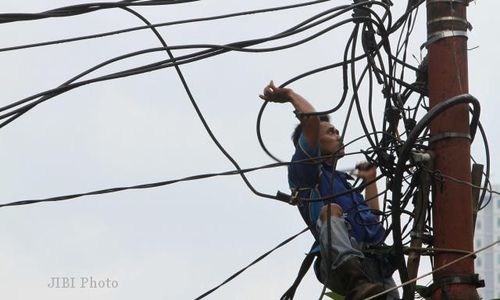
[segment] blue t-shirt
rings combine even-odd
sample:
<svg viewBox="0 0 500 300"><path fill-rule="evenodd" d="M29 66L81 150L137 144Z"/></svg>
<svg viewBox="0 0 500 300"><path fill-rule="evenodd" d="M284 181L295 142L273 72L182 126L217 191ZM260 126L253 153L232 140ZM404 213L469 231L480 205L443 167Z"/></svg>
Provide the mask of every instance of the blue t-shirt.
<svg viewBox="0 0 500 300"><path fill-rule="evenodd" d="M345 215L346 220L351 224L351 234L358 242L368 244L375 244L379 243L383 240L385 232L383 227L379 222L366 203L363 196L358 191L348 192L353 188L348 181L353 179L347 173L335 171L334 179L332 167L324 163L310 161L310 162L290 164L288 170L288 174L289 184L292 191L297 191L300 198L313 199L344 193L326 201L313 202L303 201L298 205L299 210L306 224L310 225L311 231L318 241L318 234L314 225L319 217L322 207L329 202L340 205ZM301 135L292 158L292 162L298 161L319 156L320 152L319 147L313 148L308 144L303 135ZM313 252L319 251L319 247L314 247Z"/></svg>

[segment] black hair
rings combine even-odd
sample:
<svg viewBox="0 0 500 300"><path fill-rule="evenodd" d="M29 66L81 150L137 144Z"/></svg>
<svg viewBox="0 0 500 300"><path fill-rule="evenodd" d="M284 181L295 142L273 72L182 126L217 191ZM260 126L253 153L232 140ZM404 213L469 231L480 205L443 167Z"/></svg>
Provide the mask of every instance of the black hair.
<svg viewBox="0 0 500 300"><path fill-rule="evenodd" d="M302 123L299 123L295 128L293 132L291 137L294 144L295 145L297 145L299 139L302 132ZM319 118L321 122L330 122L330 117L327 115L320 115Z"/></svg>

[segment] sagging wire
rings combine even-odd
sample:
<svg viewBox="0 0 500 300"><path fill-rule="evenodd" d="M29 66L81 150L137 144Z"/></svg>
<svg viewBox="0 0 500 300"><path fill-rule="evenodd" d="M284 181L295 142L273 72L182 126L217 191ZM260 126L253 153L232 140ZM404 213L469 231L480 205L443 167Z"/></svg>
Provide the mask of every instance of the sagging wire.
<svg viewBox="0 0 500 300"><path fill-rule="evenodd" d="M499 195L500 197L500 191L493 190L490 186L490 188L486 188L482 186L476 185L473 184L467 181L459 179L455 177L445 174L438 170L431 170L427 168L423 169L433 176L437 178L445 178L451 180L451 181L459 184L463 184L473 188L479 189L483 191L485 191L491 194Z"/></svg>
<svg viewBox="0 0 500 300"><path fill-rule="evenodd" d="M247 168L239 170L231 170L222 172L199 174L181 178L149 183L127 186L107 188L88 192L70 194L39 199L27 199L0 204L0 208L7 207L49 202L55 202L69 200L82 197L100 195L119 192L129 190L136 190L147 189L171 185L177 183L193 181L216 177L239 175L243 173L248 173L262 170L288 166L292 164L306 164L329 159L331 155L325 155L291 162L285 162L273 163L255 167ZM346 147L364 138L366 135L362 135L343 145ZM322 201L325 199L304 198L299 200L303 201ZM358 155L363 152L348 152L344 156ZM359 186L358 190L364 188ZM337 195L330 195L331 198Z"/></svg>
<svg viewBox="0 0 500 300"><path fill-rule="evenodd" d="M243 172L240 166L236 161L222 145L216 137L208 124L191 92L191 91L183 74L178 65L174 65L174 67L195 111L203 126L207 133L211 137L212 141L222 153L233 165L239 172L240 176L251 192L260 197L278 200L276 196L260 192L253 186ZM159 32L155 28L151 28L151 29L159 40L165 49L170 59L175 60L175 57L169 49L165 41ZM150 26L151 24L147 19L137 12L127 7L122 8L135 15L145 23Z"/></svg>
<svg viewBox="0 0 500 300"><path fill-rule="evenodd" d="M231 281L249 268L262 260L276 250L282 247L290 242L300 235L308 231L310 227L306 227L306 228L302 230L298 233L285 240L272 249L260 256L249 264L243 268L236 272L225 280L220 284L213 288L202 294L196 298L194 299L197 300L202 299L209 295L224 285Z"/></svg>
<svg viewBox="0 0 500 300"><path fill-rule="evenodd" d="M73 5L50 10L39 13L0 13L0 24L24 21L40 20L41 19L63 17L74 16L94 12L100 10L118 8L123 8L135 6L149 6L168 5L200 1L198 0L122 0L124 1L112 2L108 2L86 3Z"/></svg>
<svg viewBox="0 0 500 300"><path fill-rule="evenodd" d="M210 48L210 50L206 50L178 57L174 59L163 60L158 62L95 78L78 82L73 82L85 75L113 62L137 55L147 53L143 50L106 61L80 74L56 88L45 91L20 100L0 108L0 112L16 107L27 102L34 101L34 103L25 106L4 114L0 115L0 119L11 117L0 124L0 128L8 124L37 105L56 96L76 88L86 85L99 82L131 76L170 67L177 67L182 64L189 63L231 51L237 51L260 52L259 50L243 50L244 48L273 40L284 38L301 32L309 29L329 20L334 17L347 11L349 11L342 7L329 10L328 12L334 12L340 9L340 13L334 15L314 22L314 20L324 15L326 13L321 13L281 33L270 37L238 42L233 43L226 45L206 45L182 46L171 49L181 49L195 47ZM333 29L349 22L350 19L342 21L298 42L286 46L267 49L261 51L274 51L301 44L328 32ZM171 51L169 47L155 48L154 52L164 50ZM39 97L43 98L33 101Z"/></svg>
<svg viewBox="0 0 500 300"><path fill-rule="evenodd" d="M419 121L404 144L400 151L399 159L396 166L394 174L392 190L393 202L392 226L394 243L394 248L397 253L403 253L403 248L402 233L400 225L401 207L401 188L403 173L406 168L406 163L417 139L423 131L427 128L431 121L443 112L454 106L461 104L472 104L474 107L474 112L470 127L471 137L473 138L477 128L480 111L479 101L472 96L467 94L463 94L449 99L436 105ZM409 279L403 255L396 256L401 282L405 282ZM403 298L407 299L412 296L408 294L411 291L405 287Z"/></svg>
<svg viewBox="0 0 500 300"><path fill-rule="evenodd" d="M343 79L343 92L338 104L332 108L326 111L305 114L303 113L298 115L323 115L335 112L343 106L348 92L348 83L347 66L366 57L369 54L364 54L360 56L348 58L348 50L355 36L354 31L348 40L344 53L344 57L343 62L337 63L306 72L291 79L283 83L280 87L281 88L288 86L292 83L307 76L339 67L342 67ZM258 114L256 125L257 136L260 145L264 152L274 160L278 162L282 160L279 159L269 151L264 142L261 133L261 122L263 114L268 102L264 101ZM349 8L339 12L340 14L358 8L363 7L363 5L372 4L377 4L382 6L388 13L389 7L383 3L367 1L361 1L358 3L352 4ZM365 15L362 16L356 16L351 20L358 23L362 21L371 22L375 22ZM383 25L383 24L379 17L377 20L376 24L380 29ZM383 43L382 42L375 46L377 48L382 47ZM374 11L368 8L369 13L376 15ZM390 23L391 18L389 18L389 27Z"/></svg>
<svg viewBox="0 0 500 300"><path fill-rule="evenodd" d="M147 29L171 26L191 23L212 21L243 16L273 12L309 6L330 1L332 0L316 0L313 1L277 7L253 10L248 11L236 12L228 14L206 17L195 18L183 20L159 23L150 25L133 27L124 29L88 35L63 39L42 42L8 47L0 48L0 52L4 52L39 47L60 44L86 40L133 32Z"/></svg>

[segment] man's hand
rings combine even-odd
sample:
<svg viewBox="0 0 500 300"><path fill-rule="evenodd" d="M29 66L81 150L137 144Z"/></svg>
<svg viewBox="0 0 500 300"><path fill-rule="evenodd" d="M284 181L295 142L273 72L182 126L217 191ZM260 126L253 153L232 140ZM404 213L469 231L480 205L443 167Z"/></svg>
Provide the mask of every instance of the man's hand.
<svg viewBox="0 0 500 300"><path fill-rule="evenodd" d="M375 180L377 175L376 166L370 163L365 161L356 165L358 172L357 176L363 179L363 181L368 182ZM366 186L365 192L365 196L366 202L371 209L376 210L380 210L378 198L378 189L375 181ZM377 220L381 219L377 214Z"/></svg>
<svg viewBox="0 0 500 300"><path fill-rule="evenodd" d="M304 98L289 88L280 88L275 86L273 80L264 88L263 95L258 95L264 100L276 103L288 103L292 104L296 112L301 113L311 113L315 112L314 107ZM302 131L303 135L309 146L313 148L317 146L319 141L319 130L320 120L318 116L309 116L301 119Z"/></svg>
<svg viewBox="0 0 500 300"><path fill-rule="evenodd" d="M356 168L358 171L357 176L365 181L370 181L375 179L377 175L376 166L370 163L365 161L366 162L357 163Z"/></svg>
<svg viewBox="0 0 500 300"><path fill-rule="evenodd" d="M293 93L292 89L288 88L280 88L275 86L273 81L271 81L264 89L263 94L258 96L261 98L261 99L277 103L283 103L290 102L293 100L292 93Z"/></svg>

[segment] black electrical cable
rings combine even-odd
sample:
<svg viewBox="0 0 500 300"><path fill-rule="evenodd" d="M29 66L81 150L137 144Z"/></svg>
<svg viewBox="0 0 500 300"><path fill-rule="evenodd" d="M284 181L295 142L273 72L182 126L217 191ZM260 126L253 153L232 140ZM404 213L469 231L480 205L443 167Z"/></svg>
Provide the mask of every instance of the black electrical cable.
<svg viewBox="0 0 500 300"><path fill-rule="evenodd" d="M222 153L233 165L239 172L239 174L244 182L251 191L257 196L265 198L279 200L276 196L271 195L260 192L253 186L243 172L242 173L239 165L236 161L227 151L220 143L206 121L194 98L181 70L179 66L175 65L174 67L195 111L203 126L213 142ZM159 32L155 28L151 28L151 29L166 49L168 56L173 60L175 59L172 53L168 48L166 43ZM144 17L140 14L133 10L127 7L122 8L128 11L133 14L139 18L148 25L151 25L149 21Z"/></svg>
<svg viewBox="0 0 500 300"><path fill-rule="evenodd" d="M93 12L99 10L115 8L122 8L132 6L141 6L164 5L178 4L182 3L195 2L200 0L149 0L138 2L139 1L124 0L126 1L112 2L103 2L79 4L54 9L39 13L0 13L0 23L8 23L22 21L38 20L48 18L73 16Z"/></svg>
<svg viewBox="0 0 500 300"><path fill-rule="evenodd" d="M91 73L88 70L57 88L46 91L24 99L0 108L1 111L11 108L36 99L36 98L41 96L44 98L34 101L33 103L29 104L24 107L13 110L0 116L0 120L12 116L12 118L0 124L0 128L3 127L31 109L37 105L65 92L81 86L102 81L120 78L143 73L143 71L135 72L132 74L128 74L124 71L76 83L68 83L73 81L77 78L81 78L85 74ZM348 23L349 19L340 23L330 27L300 41L281 46L263 49L244 49L226 46L210 45L202 45L175 47L168 47L148 49L139 51L106 61L91 69L93 71L110 63L137 55L155 51L160 51L174 48L199 47L203 47L217 49L246 52L261 52L276 51L295 46L299 44L304 43L325 33L338 26ZM184 62L176 62L171 65L175 67L183 63ZM169 66L164 66L161 68L168 67ZM142 68L135 68L135 70ZM156 70L160 68L155 68Z"/></svg>
<svg viewBox="0 0 500 300"><path fill-rule="evenodd" d="M240 175L240 174L278 167L287 166L291 164L307 164L320 160L325 160L330 158L330 155L321 156L290 162L283 162L275 163L238 170L233 170L216 173L199 174L177 179L168 180L150 183L127 186L108 188L87 192L37 199L22 200L1 204L0 203L0 208L4 207L24 205L47 202L54 202L74 199L86 196L100 195L109 193L113 193L128 190L146 189L170 185L177 183L198 180L221 176L225 176ZM360 140L366 136L362 135L345 144L346 147ZM359 152L350 152L345 154L345 156L359 154Z"/></svg>
<svg viewBox="0 0 500 300"><path fill-rule="evenodd" d="M262 260L270 254L276 250L282 247L297 237L310 229L310 227L307 227L298 233L287 239L279 244L275 247L269 251L260 256L245 267L241 269L222 282L222 283L206 292L194 299L197 300L202 299L209 295L238 276L249 268L257 263Z"/></svg>
<svg viewBox="0 0 500 300"><path fill-rule="evenodd" d="M402 39L404 31L402 30L400 35L398 41L396 48L397 49L396 56L398 56L401 51L403 51L402 68L400 76L401 80L404 76L404 70L407 65L406 62L406 57L409 38L413 30L416 23L416 19L418 12L418 5L415 9L415 15L413 18L413 10L408 14L406 19L404 19L403 28L407 25L406 35L404 40L402 43ZM396 77L396 66L394 66L394 71L393 76ZM410 3L408 3L408 7L410 7Z"/></svg>
<svg viewBox="0 0 500 300"><path fill-rule="evenodd" d="M339 63L330 65L306 72L291 79L280 85L281 88L285 87L294 82L300 79L313 74L321 72L338 67L343 66L343 93L339 102L335 107L327 111L318 112L305 114L303 113L298 115L322 115L329 114L338 110L343 104L345 100L347 93L348 89L347 70L347 65L354 62L359 60L367 56L367 54L364 54L353 59L348 59L347 56L349 46L354 38L355 34L352 34L347 43L346 49L344 53L344 61ZM267 101L264 101L258 114L256 125L257 135L259 143L264 152L274 160L279 162L281 160L275 157L266 147L261 134L261 122L264 111L267 105ZM368 2L361 2L355 5L351 5L351 9L370 3ZM363 20L368 21L365 17ZM358 21L362 21L359 17ZM387 9L389 7L383 7Z"/></svg>
<svg viewBox="0 0 500 300"><path fill-rule="evenodd" d="M49 95L42 100L37 101L37 104L25 108L20 110L20 115L14 117L0 124L0 128L6 125L36 105L53 97L78 87L92 83L125 77L156 70L171 66L178 67L181 63L177 61L171 65L161 65L170 60L164 60L159 62L136 68L103 76L89 80L85 80L81 82L68 84L46 91L18 101L6 106L0 108L0 112L26 102L31 101L41 96ZM313 17L292 28L280 34L267 38L234 43L219 47L215 54L205 51L198 52L201 54L201 58L206 58L218 54L224 53L230 50L238 50L235 46L244 47L287 36L308 29L321 23L328 19L321 20L317 22L304 27L301 30L300 27L312 21ZM316 37L327 32L337 26L335 25L328 30L323 30L312 36ZM191 62L193 60L183 61L182 63ZM298 29L295 33L292 29ZM107 62L101 64L101 66L107 64ZM342 21L339 26L345 23ZM169 47L164 47L167 51ZM0 116L0 117L1 118L7 115ZM303 40L310 40L307 38Z"/></svg>
<svg viewBox="0 0 500 300"><path fill-rule="evenodd" d="M269 101L264 101L259 112L257 117L256 128L257 137L260 145L264 152L274 160L279 162L280 160L273 155L267 148L263 140L261 133L261 122L264 111ZM345 54L343 62L331 65L314 70L310 71L295 77L283 83L280 87L281 88L285 87L294 82L300 79L310 75L316 73L328 70L339 66L343 66L343 73L346 73L346 56ZM340 100L338 105L336 107L340 108L343 104L347 95L348 85L346 80L344 80L343 93ZM347 49L348 49L354 37L354 32L348 39L345 52L347 53ZM358 57L354 59L362 59Z"/></svg>
<svg viewBox="0 0 500 300"><path fill-rule="evenodd" d="M211 173L195 175L182 178L162 181L144 184L141 184L129 186L117 187L102 189L89 192L79 193L40 199L23 200L0 204L0 208L4 207L26 205L38 203L63 201L86 196L100 195L128 190L147 189L175 184L176 183L192 181L221 176L227 176L238 175L244 173L252 172L265 169L289 165L289 162L285 162L281 163L275 163L262 166L238 170L234 170L217 173ZM308 159L297 163L305 163L312 160Z"/></svg>
<svg viewBox="0 0 500 300"><path fill-rule="evenodd" d="M408 281L408 275L403 255L403 249L402 234L400 224L400 216L401 212L400 201L401 193L400 188L402 183L403 173L406 167L406 162L409 158L410 154L419 135L425 130L432 120L444 111L456 105L469 103L474 106L474 112L470 127L471 136L473 136L477 128L480 111L479 102L472 95L464 94L449 99L436 105L418 122L401 149L399 158L395 170L392 186L393 203L392 212L392 228L395 252L399 254L396 259L400 276L402 282ZM404 290L403 299L410 299L410 289L405 285Z"/></svg>
<svg viewBox="0 0 500 300"><path fill-rule="evenodd" d="M410 4L411 0L409 0L408 3L408 5L405 13L395 22L394 21L394 25L390 28L389 33L393 33L399 29L403 24L408 17L409 14L412 13L413 10L419 7L419 5L420 5L426 1L424 0L419 0L413 5Z"/></svg>
<svg viewBox="0 0 500 300"><path fill-rule="evenodd" d="M418 6L415 10L415 15L413 18L411 13L410 15L409 13L409 19L410 19L407 32L404 43L404 47L403 62L406 62L408 43L409 43L409 39L413 31L416 24L416 21L418 13ZM401 73L399 78L404 78L405 65L402 65L402 68Z"/></svg>
<svg viewBox="0 0 500 300"><path fill-rule="evenodd" d="M486 179L484 183L482 192L479 201L479 210L483 209L490 202L491 198L491 193L489 199L483 206L484 198L485 198L488 184L492 185L491 184L489 180L490 174L490 169L491 163L489 145L485 131L481 123L482 122L478 122L478 126L483 142L485 154L486 164L486 170L484 174Z"/></svg>
<svg viewBox="0 0 500 300"><path fill-rule="evenodd" d="M210 17L206 17L183 20L160 23L149 26L139 26L135 27L89 35L77 37L56 40L37 43L0 48L0 52L4 52L51 45L66 43L104 37L126 33L153 28L163 27L177 25L199 22L211 21L242 16L264 13L272 12L308 6L330 1L332 0L317 0L308 2L276 7L254 10L238 12Z"/></svg>
<svg viewBox="0 0 500 300"><path fill-rule="evenodd" d="M356 39L354 39L351 54L351 81L353 86L353 99L357 110L360 123L365 134L368 134L369 132L363 117L361 108L360 103L356 81L356 69L354 63L352 59L355 55L356 45ZM373 140L372 140L370 135L367 135L367 139L371 146L375 149L376 145ZM367 66L364 71L363 74L364 75L366 71L369 67ZM356 24L357 28L359 28L359 24Z"/></svg>

